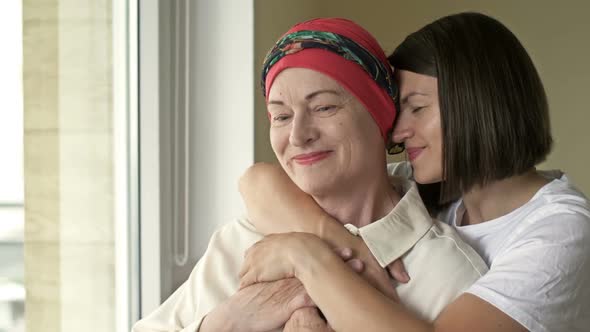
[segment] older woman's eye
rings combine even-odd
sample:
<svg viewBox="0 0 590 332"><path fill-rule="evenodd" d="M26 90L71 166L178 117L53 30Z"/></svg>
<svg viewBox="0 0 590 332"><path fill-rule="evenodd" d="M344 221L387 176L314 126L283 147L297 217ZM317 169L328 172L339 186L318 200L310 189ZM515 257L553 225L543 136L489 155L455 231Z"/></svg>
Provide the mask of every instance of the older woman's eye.
<svg viewBox="0 0 590 332"><path fill-rule="evenodd" d="M287 121L290 117L290 115L281 114L272 117L274 123L275 122L282 122Z"/></svg>
<svg viewBox="0 0 590 332"><path fill-rule="evenodd" d="M412 113L416 113L420 111L426 107L414 107L416 108L412 108Z"/></svg>
<svg viewBox="0 0 590 332"><path fill-rule="evenodd" d="M338 108L336 105L328 105L324 106L320 106L313 109L314 112L319 113L322 115L329 115L334 113Z"/></svg>

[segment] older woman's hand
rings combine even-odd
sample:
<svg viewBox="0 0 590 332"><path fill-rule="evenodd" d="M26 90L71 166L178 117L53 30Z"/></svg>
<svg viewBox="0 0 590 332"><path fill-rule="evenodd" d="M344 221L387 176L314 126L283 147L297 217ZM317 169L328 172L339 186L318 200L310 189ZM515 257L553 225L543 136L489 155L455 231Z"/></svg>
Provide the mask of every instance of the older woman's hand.
<svg viewBox="0 0 590 332"><path fill-rule="evenodd" d="M280 328L292 317L294 312L303 308L316 306L309 297L300 281L292 278L266 283L260 283L252 285L239 291L217 306L206 316L199 331L204 332L214 331L218 332L239 330L243 331L264 332L273 331Z"/></svg>
<svg viewBox="0 0 590 332"><path fill-rule="evenodd" d="M317 308L308 307L306 308L302 308L295 311L289 320L285 325L283 332L334 332L329 326L320 316Z"/></svg>

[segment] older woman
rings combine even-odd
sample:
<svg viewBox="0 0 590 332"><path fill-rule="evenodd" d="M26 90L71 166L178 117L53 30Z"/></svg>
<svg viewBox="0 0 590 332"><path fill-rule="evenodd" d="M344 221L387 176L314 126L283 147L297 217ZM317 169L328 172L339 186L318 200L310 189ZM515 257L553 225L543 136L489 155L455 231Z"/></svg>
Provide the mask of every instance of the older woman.
<svg viewBox="0 0 590 332"><path fill-rule="evenodd" d="M267 57L263 71L263 82L271 128L270 137L273 149L283 169L300 190L313 198L320 208L339 221L338 229L359 242L352 233L371 239L379 262L386 265L405 254L407 268L415 276L412 281L397 288L400 299L416 316L432 321L443 308L487 270L482 259L447 226L433 222L419 197L416 187L407 182L390 183L386 167L385 149L396 114L395 101L397 93L385 54L371 35L353 22L342 19L317 19L296 25L279 40ZM302 308L313 306L305 297L305 293L298 280L291 278L280 280L278 284L258 284L239 290L238 274L246 249L262 238L246 219L239 219L216 232L205 255L198 263L189 279L154 313L136 324L134 331L267 331L283 327L289 328L308 318L320 322L316 311ZM379 288L393 297L391 281L379 284L373 272L368 279ZM375 289L363 280L358 289ZM387 231L396 233L395 238L383 237ZM391 299L377 292L384 302ZM365 315L361 309L355 315Z"/></svg>
<svg viewBox="0 0 590 332"><path fill-rule="evenodd" d="M498 21L478 13L463 13L439 19L407 37L390 58L400 86L400 111L393 136L395 141L404 143L413 171L413 177L421 186L421 191L432 211L462 235L484 258L490 270L463 294L447 306L434 321L428 321L407 310L403 305L388 301L351 271L321 238L334 245L347 246L346 242L333 237L338 233L338 222L316 208L315 203L289 183L281 173L266 164L253 170L243 180L242 189L257 227L266 232L290 231L311 232L270 235L249 250L242 273L242 285L288 277L298 277L335 331L587 331L590 321L587 309L590 304L590 203L560 171L540 172L534 166L544 160L552 144L546 96L540 79L530 58L516 37ZM384 227L382 236L396 242L397 229ZM391 174L403 174L405 164L391 166ZM420 275L412 269L404 255L413 283ZM333 211L349 206L336 204L326 213L337 216ZM374 239L365 238L370 248ZM342 312L363 312L349 316ZM257 196L251 195L254 184ZM288 195L289 200L276 198Z"/></svg>

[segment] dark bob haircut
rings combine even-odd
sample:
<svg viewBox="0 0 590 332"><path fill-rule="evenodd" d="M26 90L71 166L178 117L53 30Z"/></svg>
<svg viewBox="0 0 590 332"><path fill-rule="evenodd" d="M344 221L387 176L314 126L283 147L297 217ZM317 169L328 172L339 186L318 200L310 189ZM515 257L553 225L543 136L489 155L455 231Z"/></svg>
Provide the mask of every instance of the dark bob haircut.
<svg viewBox="0 0 590 332"><path fill-rule="evenodd" d="M521 174L544 160L552 148L547 98L542 83L531 59L515 35L497 20L479 13L462 13L441 18L413 33L404 40L388 59L395 70L404 70L437 77L443 141L443 182L437 186L438 203L448 203L476 185L484 185L490 182Z"/></svg>

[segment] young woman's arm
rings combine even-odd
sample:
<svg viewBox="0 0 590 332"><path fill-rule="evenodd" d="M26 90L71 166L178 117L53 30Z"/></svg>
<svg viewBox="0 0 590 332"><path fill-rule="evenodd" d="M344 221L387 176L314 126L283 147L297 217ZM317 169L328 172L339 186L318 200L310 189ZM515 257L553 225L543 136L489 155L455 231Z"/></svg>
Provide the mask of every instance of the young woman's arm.
<svg viewBox="0 0 590 332"><path fill-rule="evenodd" d="M392 301L372 287L346 265L342 261L325 242L314 235L305 233L271 234L248 249L240 275L242 288L252 283L274 280L289 277L296 277L302 282L309 295L322 311L331 327L336 331L385 331L444 332L448 331L459 332L470 332L474 331L485 332L516 332L527 331L520 324L492 305L471 294L464 294L447 306L435 321L431 323L420 319L400 304Z"/></svg>
<svg viewBox="0 0 590 332"><path fill-rule="evenodd" d="M260 233L266 234L292 232L302 232L314 234L326 242L333 248L351 248L355 257L363 262L365 268L362 275L384 293L392 298L397 298L387 276L361 238L353 235L336 220L323 211L310 196L301 191L290 179L280 166L276 164L258 163L248 169L241 178L239 184L239 189L245 203L249 219ZM388 273L399 282L405 283L410 280L400 259L387 266Z"/></svg>
<svg viewBox="0 0 590 332"><path fill-rule="evenodd" d="M292 232L303 232L315 234L333 247L349 247L356 250L362 244L362 240L348 232L339 222L332 218L319 207L311 197L300 190L290 179L278 164L258 163L249 168L239 180L239 189L247 209L249 219L259 232L266 234Z"/></svg>

